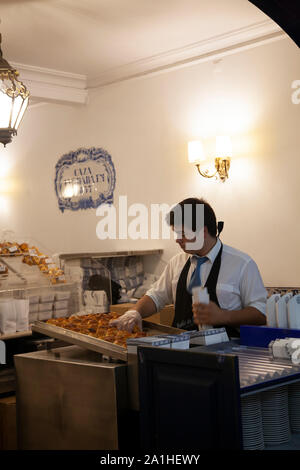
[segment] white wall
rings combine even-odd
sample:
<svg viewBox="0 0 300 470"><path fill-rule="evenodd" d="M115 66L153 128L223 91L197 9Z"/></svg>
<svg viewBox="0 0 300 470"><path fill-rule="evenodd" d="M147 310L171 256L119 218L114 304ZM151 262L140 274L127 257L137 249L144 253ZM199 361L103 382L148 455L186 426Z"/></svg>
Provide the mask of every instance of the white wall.
<svg viewBox="0 0 300 470"><path fill-rule="evenodd" d="M127 195L129 204L139 202L148 206L152 203L174 203L188 196L203 196L215 207L218 220L224 220L223 242L248 252L258 263L266 285L300 285L300 250L299 246L300 222L297 216L300 203L299 175L300 171L299 147L300 105L293 104L291 98L293 81L300 78L299 49L289 38L224 57L220 63L207 62L91 91L89 106L75 107L50 104L30 109L24 119L17 137L6 149L0 151L0 197L1 227L13 229L19 234L32 237L50 252L97 251L164 247L164 260L179 251L174 241L158 240L97 240L96 233L97 218L94 210L61 213L58 208L54 187L54 170L56 162L63 154L81 147L103 147L111 154L116 170L116 188L114 197L117 204L119 195ZM208 152L212 151L214 139L217 134L228 134L232 137L234 156L231 166L229 180L223 183L202 178L187 160L187 141L202 137ZM12 165L5 172L5 161Z"/></svg>

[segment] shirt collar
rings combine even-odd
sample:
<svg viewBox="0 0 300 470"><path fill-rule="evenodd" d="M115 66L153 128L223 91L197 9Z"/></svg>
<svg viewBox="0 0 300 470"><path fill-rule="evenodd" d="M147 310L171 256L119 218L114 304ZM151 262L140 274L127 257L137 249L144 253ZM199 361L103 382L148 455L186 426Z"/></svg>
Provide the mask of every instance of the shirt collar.
<svg viewBox="0 0 300 470"><path fill-rule="evenodd" d="M221 243L219 239L220 238L218 238L216 243L210 251L205 255L209 260L212 264L213 264L221 247ZM197 255L191 255L191 261L196 262L196 260L200 257Z"/></svg>

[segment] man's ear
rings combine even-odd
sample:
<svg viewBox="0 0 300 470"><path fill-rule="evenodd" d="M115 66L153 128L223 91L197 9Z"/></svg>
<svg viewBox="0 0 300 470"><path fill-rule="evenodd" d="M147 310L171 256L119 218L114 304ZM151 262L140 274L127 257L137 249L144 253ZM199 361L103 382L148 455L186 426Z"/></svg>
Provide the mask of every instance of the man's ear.
<svg viewBox="0 0 300 470"><path fill-rule="evenodd" d="M209 233L208 235L208 230L206 226L204 226L203 234L204 236L204 240L208 237Z"/></svg>

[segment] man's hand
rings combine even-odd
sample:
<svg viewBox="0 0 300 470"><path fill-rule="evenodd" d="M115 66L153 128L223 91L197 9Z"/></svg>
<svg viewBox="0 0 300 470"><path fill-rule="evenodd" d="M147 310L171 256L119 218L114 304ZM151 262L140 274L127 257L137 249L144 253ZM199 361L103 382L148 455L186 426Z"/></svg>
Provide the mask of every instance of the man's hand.
<svg viewBox="0 0 300 470"><path fill-rule="evenodd" d="M138 311L136 310L129 310L118 318L118 319L110 321L110 325L114 327L116 327L120 330L125 330L131 332L136 324L142 332L142 318Z"/></svg>
<svg viewBox="0 0 300 470"><path fill-rule="evenodd" d="M227 320L226 310L222 309L214 302L210 301L209 304L198 303L194 303L192 306L194 321L196 324L213 325L226 325L226 318Z"/></svg>

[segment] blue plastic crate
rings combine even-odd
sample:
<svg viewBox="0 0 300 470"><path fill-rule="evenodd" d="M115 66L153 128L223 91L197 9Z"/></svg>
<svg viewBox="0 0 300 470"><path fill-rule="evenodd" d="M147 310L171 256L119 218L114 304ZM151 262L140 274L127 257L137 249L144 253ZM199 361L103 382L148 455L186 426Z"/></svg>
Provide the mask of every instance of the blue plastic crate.
<svg viewBox="0 0 300 470"><path fill-rule="evenodd" d="M273 340L278 339L282 339L288 337L296 338L300 338L300 329L289 329L275 328L264 326L255 326L245 325L240 327L240 344L243 345L255 347L268 347L269 343Z"/></svg>

